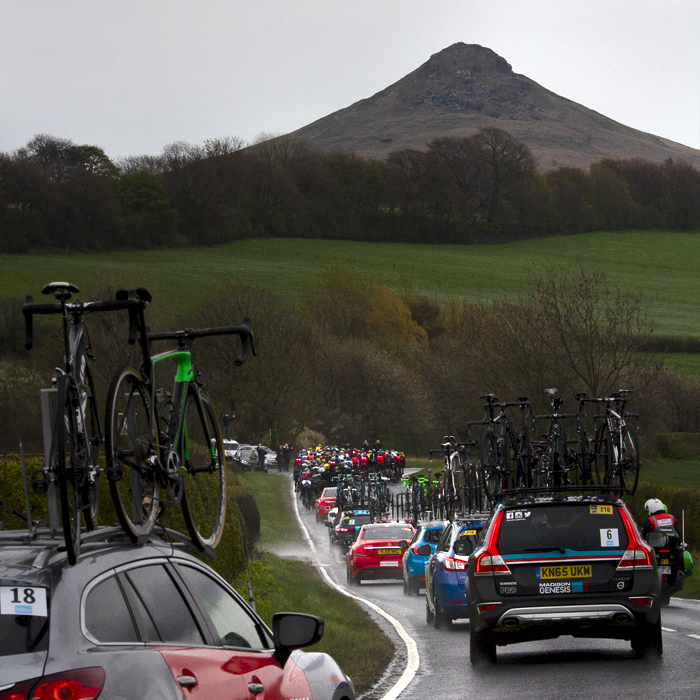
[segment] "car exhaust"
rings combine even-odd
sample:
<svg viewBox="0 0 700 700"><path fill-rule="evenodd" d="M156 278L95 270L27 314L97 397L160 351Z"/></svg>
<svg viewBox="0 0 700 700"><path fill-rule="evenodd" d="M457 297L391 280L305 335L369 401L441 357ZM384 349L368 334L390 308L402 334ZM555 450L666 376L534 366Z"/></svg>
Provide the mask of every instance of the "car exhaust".
<svg viewBox="0 0 700 700"><path fill-rule="evenodd" d="M630 619L629 615L622 613L616 613L613 618L614 622L619 623L625 623L629 621Z"/></svg>
<svg viewBox="0 0 700 700"><path fill-rule="evenodd" d="M512 618L507 618L503 623L504 626L510 628L516 627L518 625L518 621L517 618L514 618L510 617Z"/></svg>

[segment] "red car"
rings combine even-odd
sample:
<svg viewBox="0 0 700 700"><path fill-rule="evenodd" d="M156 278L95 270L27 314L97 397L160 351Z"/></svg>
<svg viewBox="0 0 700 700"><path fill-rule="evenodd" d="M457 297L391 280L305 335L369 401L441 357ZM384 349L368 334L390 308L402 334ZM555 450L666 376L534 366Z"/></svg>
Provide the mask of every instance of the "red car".
<svg viewBox="0 0 700 700"><path fill-rule="evenodd" d="M347 576L348 585L358 585L362 579L370 579L403 578L402 565L402 557L414 535L415 529L410 523L391 522L366 524L362 527L355 542L349 549L346 556Z"/></svg>
<svg viewBox="0 0 700 700"><path fill-rule="evenodd" d="M319 499L316 500L316 521L324 519L333 506L336 500L337 487L326 487L323 491Z"/></svg>

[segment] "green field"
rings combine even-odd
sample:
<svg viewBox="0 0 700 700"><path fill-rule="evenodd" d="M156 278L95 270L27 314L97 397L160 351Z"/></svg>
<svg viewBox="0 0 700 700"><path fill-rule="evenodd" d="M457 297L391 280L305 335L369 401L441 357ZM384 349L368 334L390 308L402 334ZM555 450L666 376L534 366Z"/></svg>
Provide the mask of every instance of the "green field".
<svg viewBox="0 0 700 700"><path fill-rule="evenodd" d="M611 281L647 298L656 333L700 337L700 277L698 273L700 234L689 232L600 232L571 236L536 239L499 245L448 246L295 239L249 239L210 248L125 252L0 255L0 296L38 295L42 286L52 280L67 280L80 286L86 299L108 286L147 286L167 319L175 317L184 304L186 310L217 291L224 283L242 283L265 287L286 298L298 299L300 287L317 279L332 264L345 263L396 289L409 280L416 291L445 298L453 296L480 302L527 291L532 276L551 264L574 268L579 264L605 272Z"/></svg>
<svg viewBox="0 0 700 700"><path fill-rule="evenodd" d="M667 353L662 356L665 365L668 369L681 374L700 376L700 353Z"/></svg>

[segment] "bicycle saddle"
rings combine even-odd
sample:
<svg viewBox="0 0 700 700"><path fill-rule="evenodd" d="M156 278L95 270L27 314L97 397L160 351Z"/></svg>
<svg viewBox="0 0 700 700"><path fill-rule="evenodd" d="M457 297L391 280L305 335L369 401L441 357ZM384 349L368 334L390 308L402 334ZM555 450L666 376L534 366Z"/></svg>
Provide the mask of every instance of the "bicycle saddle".
<svg viewBox="0 0 700 700"><path fill-rule="evenodd" d="M71 283L65 282L52 282L42 287L42 294L46 295L51 294L58 300L66 300L70 299L72 295L79 292L79 288Z"/></svg>

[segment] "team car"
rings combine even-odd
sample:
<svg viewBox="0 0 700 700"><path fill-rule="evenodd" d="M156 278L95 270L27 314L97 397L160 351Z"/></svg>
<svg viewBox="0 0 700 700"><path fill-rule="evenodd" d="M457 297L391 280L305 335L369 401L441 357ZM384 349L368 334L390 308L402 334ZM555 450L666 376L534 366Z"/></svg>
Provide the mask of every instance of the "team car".
<svg viewBox="0 0 700 700"><path fill-rule="evenodd" d="M403 591L405 595L418 595L421 588L425 586L425 565L430 555L435 551L447 521L437 520L418 524L413 540L404 554L402 560L403 584Z"/></svg>
<svg viewBox="0 0 700 700"><path fill-rule="evenodd" d="M298 650L316 642L324 632L322 619L308 614L280 613L274 616L271 631L230 585L200 560L155 539L146 544L84 543L77 564L68 566L66 554L53 545L0 545L0 700L144 700L180 700L200 697L248 700L255 695L268 699L321 698L332 700L355 700L352 682L329 655Z"/></svg>
<svg viewBox="0 0 700 700"><path fill-rule="evenodd" d="M468 558L476 547L487 518L487 516L454 521L446 526L441 536L435 551L429 558L425 565L426 609L426 622L438 628L449 625L452 621L469 617L465 588ZM419 548L418 552L427 553L427 545L423 545L423 551Z"/></svg>
<svg viewBox="0 0 700 700"><path fill-rule="evenodd" d="M334 521L326 522L326 525L329 529L329 539L331 544L338 544L342 546L350 546L355 539L362 525L372 522L372 519L369 509L349 509L339 513Z"/></svg>
<svg viewBox="0 0 700 700"><path fill-rule="evenodd" d="M337 487L327 487L323 489L320 497L315 501L316 517L317 522L325 518L335 503L336 499Z"/></svg>
<svg viewBox="0 0 700 700"><path fill-rule="evenodd" d="M346 557L347 583L351 585L358 585L362 580L395 578L400 580L402 576L401 560L405 549L407 549L415 531L411 524L400 522L387 522L363 525L355 541L348 550Z"/></svg>
<svg viewBox="0 0 700 700"><path fill-rule="evenodd" d="M554 495L548 498L519 499L498 505L489 523L482 543L469 559L466 588L470 620L470 658L473 664L496 662L497 646L569 635L575 637L629 640L635 654L641 657L652 651L660 655L663 651L661 623L661 580L653 550L643 539L634 520L621 499L601 494L578 496Z"/></svg>

